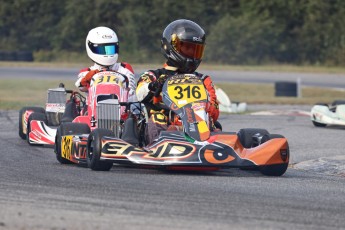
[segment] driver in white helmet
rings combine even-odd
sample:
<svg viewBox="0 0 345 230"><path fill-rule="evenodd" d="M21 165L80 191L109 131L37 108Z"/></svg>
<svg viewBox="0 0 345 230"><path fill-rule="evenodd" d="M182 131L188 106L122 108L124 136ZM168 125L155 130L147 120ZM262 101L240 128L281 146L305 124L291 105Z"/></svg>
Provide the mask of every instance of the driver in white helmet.
<svg viewBox="0 0 345 230"><path fill-rule="evenodd" d="M123 62L117 62L118 58L119 50L119 43L118 38L116 34L112 29L105 27L97 27L90 30L86 38L86 50L88 56L95 64L88 68L82 69L78 75L78 79L75 84L81 92L87 92L90 85L91 78L97 73L101 71L114 71L124 75L128 78L129 88L128 86L129 96L128 101L131 102L137 101L135 92L136 86L135 78L133 69L130 64Z"/></svg>

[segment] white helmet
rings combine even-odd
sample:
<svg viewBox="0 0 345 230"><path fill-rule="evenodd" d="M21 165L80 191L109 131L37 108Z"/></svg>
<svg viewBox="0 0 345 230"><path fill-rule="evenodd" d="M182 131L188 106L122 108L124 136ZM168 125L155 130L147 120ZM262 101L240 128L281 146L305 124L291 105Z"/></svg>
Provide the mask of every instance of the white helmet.
<svg viewBox="0 0 345 230"><path fill-rule="evenodd" d="M112 29L105 27L97 27L91 30L90 30L87 36L86 41L86 47L87 53L90 59L96 63L103 66L109 66L113 65L117 62L119 50L119 45L118 38L116 34Z"/></svg>

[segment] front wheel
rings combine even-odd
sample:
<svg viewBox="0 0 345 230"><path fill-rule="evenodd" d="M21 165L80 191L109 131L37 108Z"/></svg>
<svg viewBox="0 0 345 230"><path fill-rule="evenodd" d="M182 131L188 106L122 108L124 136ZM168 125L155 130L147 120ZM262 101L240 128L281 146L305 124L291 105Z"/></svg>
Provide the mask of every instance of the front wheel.
<svg viewBox="0 0 345 230"><path fill-rule="evenodd" d="M286 163L270 165L259 166L259 169L262 174L269 176L279 176L283 175L286 171L287 170L289 161L288 162L289 156L289 147L287 144L287 153L286 158L287 156L287 161ZM284 136L277 134L266 134L262 139L262 143L267 142L265 141L271 140L277 138L285 138Z"/></svg>
<svg viewBox="0 0 345 230"><path fill-rule="evenodd" d="M87 151L87 163L89 168L96 171L108 171L112 168L113 164L112 162L104 161L100 159L102 147L102 142L101 144L102 137L107 136L115 137L113 136L115 136L113 132L109 130L99 128L94 130L90 133L88 140Z"/></svg>
<svg viewBox="0 0 345 230"><path fill-rule="evenodd" d="M58 162L62 164L67 164L71 163L71 161L63 157L62 156L62 145L61 147L62 141L62 137L64 136L78 134L88 134L90 133L90 129L88 125L87 124L79 123L65 122L67 123L60 123L62 124L58 127L55 139L54 151L55 151Z"/></svg>

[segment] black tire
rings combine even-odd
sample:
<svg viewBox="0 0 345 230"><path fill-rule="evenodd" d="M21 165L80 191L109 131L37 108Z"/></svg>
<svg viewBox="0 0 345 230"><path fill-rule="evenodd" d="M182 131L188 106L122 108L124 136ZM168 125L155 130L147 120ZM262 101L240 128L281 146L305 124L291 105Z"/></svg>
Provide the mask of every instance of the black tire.
<svg viewBox="0 0 345 230"><path fill-rule="evenodd" d="M93 170L98 171L108 171L112 168L113 164L113 162L103 161L100 160L101 150L101 141L102 137L106 136L110 136L114 137L115 136L113 132L109 130L99 128L94 130L90 133L88 140L87 149L87 159L88 167Z"/></svg>
<svg viewBox="0 0 345 230"><path fill-rule="evenodd" d="M30 114L29 119L28 117L27 128L26 139L28 144L32 146L32 145L36 145L37 147L37 144L34 144L30 143L29 138L29 134L31 130L31 124L30 124L32 120L43 121L46 125L47 123L47 119L45 114L43 113L32 112L34 113ZM38 145L40 145L39 143Z"/></svg>
<svg viewBox="0 0 345 230"><path fill-rule="evenodd" d="M24 133L23 124L24 126L23 121L24 123L23 117L25 112L29 110L32 110L34 112L41 113L45 113L45 112L44 108L40 107L23 107L19 112L19 136L20 138L25 140L26 138L26 133Z"/></svg>
<svg viewBox="0 0 345 230"><path fill-rule="evenodd" d="M314 126L317 127L325 127L328 125L326 124L321 123L314 121L312 121Z"/></svg>
<svg viewBox="0 0 345 230"><path fill-rule="evenodd" d="M259 133L263 136L270 133L265 129L247 128L243 129L240 129L238 133L237 134L241 143L244 148L251 148L253 145L253 135Z"/></svg>
<svg viewBox="0 0 345 230"><path fill-rule="evenodd" d="M333 100L332 106L343 105L345 104L345 100L335 100L334 102Z"/></svg>
<svg viewBox="0 0 345 230"><path fill-rule="evenodd" d="M259 166L259 168L260 172L264 175L271 176L282 176L286 171L288 167L289 161L286 162L286 163L271 165ZM263 143L269 140L277 138L285 138L285 137L279 134L266 134L262 139L262 143ZM287 159L289 159L289 154L290 156L289 150L289 146L287 146Z"/></svg>
<svg viewBox="0 0 345 230"><path fill-rule="evenodd" d="M62 157L61 148L61 144L62 136L68 135L79 134L86 134L90 133L90 129L88 125L87 124L79 123L65 122L67 123L63 123L58 127L55 139L54 151L56 155L57 160L62 164L68 164L73 163L70 161Z"/></svg>

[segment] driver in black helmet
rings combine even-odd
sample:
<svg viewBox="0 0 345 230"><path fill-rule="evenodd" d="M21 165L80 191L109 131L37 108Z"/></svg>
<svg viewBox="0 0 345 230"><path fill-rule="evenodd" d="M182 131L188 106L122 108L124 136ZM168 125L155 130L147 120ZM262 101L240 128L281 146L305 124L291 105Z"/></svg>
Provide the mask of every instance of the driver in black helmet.
<svg viewBox="0 0 345 230"><path fill-rule="evenodd" d="M161 50L167 61L162 68L155 70L149 70L143 73L138 80L136 92L138 100L143 102L145 105L149 114L147 140L148 144L152 142L159 135L160 131L168 129L167 118L166 114L156 104L160 102L161 98L156 96L157 90L161 89L164 82L168 77L177 74L182 74L186 73L190 74L194 74L202 79L209 96L208 112L213 121L216 122L219 115L219 111L215 89L210 76L196 72L197 69L202 60L205 44L205 32L199 25L192 21L184 19L180 19L170 23L165 29L161 41ZM171 125L169 129L176 130L178 126Z"/></svg>

